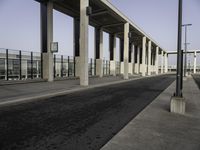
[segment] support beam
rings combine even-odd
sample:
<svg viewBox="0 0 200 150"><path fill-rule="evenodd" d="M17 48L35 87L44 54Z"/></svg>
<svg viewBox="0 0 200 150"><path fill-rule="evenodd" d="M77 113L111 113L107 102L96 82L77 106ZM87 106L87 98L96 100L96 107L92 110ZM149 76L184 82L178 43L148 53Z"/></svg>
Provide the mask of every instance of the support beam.
<svg viewBox="0 0 200 150"><path fill-rule="evenodd" d="M164 56L165 68L164 73L167 73L168 71L168 56L166 52L165 52Z"/></svg>
<svg viewBox="0 0 200 150"><path fill-rule="evenodd" d="M116 76L116 35L110 34L109 40L110 44L109 43L110 55L110 74L114 76Z"/></svg>
<svg viewBox="0 0 200 150"><path fill-rule="evenodd" d="M151 48L151 41L148 41L148 75L151 75L151 61L152 57L150 56L152 56L151 52L152 54L151 50L152 46Z"/></svg>
<svg viewBox="0 0 200 150"><path fill-rule="evenodd" d="M146 65L145 61L146 57L146 37L143 37L142 42L142 61L141 68L142 76L145 76L146 74Z"/></svg>
<svg viewBox="0 0 200 150"><path fill-rule="evenodd" d="M50 46L53 41L53 2L49 2L45 3L41 3L40 5L41 11L41 50L43 54L43 75L42 75L44 79L48 80L50 82L54 80L53 71L53 54L51 51Z"/></svg>
<svg viewBox="0 0 200 150"><path fill-rule="evenodd" d="M194 52L194 68L193 72L195 75L196 71L196 60L197 54L195 50Z"/></svg>
<svg viewBox="0 0 200 150"><path fill-rule="evenodd" d="M95 51L96 67L96 75L100 76L98 77L103 77L103 33L102 29L98 28L95 28Z"/></svg>
<svg viewBox="0 0 200 150"><path fill-rule="evenodd" d="M163 74L164 70L164 68L163 65L164 67L163 62L163 49L161 52L161 74Z"/></svg>
<svg viewBox="0 0 200 150"><path fill-rule="evenodd" d="M74 55L76 64L75 71L75 75L78 77L80 77L80 66L81 68L80 63L80 45L79 41L80 37L80 19L78 18L74 18L74 42L73 40L74 44Z"/></svg>
<svg viewBox="0 0 200 150"><path fill-rule="evenodd" d="M89 0L80 0L80 50L81 48L80 55L80 85L84 86L88 86L89 83L88 78L88 31L89 17L88 17L86 12L87 8L89 5Z"/></svg>
<svg viewBox="0 0 200 150"><path fill-rule="evenodd" d="M124 40L122 39L120 39L120 73L123 74L124 74Z"/></svg>
<svg viewBox="0 0 200 150"><path fill-rule="evenodd" d="M101 10L103 11L93 12L92 13L90 16L92 17L102 15L108 13L108 11L106 10Z"/></svg>
<svg viewBox="0 0 200 150"><path fill-rule="evenodd" d="M157 71L155 71L157 75L158 73L158 57L159 47L156 47L156 51L155 62L155 70Z"/></svg>
<svg viewBox="0 0 200 150"><path fill-rule="evenodd" d="M128 65L129 51L129 35L128 37L129 31L129 23L125 23L124 26L124 79L129 79L128 74Z"/></svg>
<svg viewBox="0 0 200 150"><path fill-rule="evenodd" d="M133 45L130 41L129 44L129 57L128 64L129 62L128 69L128 73L132 75L133 73L133 59L134 61L133 56L134 52L133 51Z"/></svg>

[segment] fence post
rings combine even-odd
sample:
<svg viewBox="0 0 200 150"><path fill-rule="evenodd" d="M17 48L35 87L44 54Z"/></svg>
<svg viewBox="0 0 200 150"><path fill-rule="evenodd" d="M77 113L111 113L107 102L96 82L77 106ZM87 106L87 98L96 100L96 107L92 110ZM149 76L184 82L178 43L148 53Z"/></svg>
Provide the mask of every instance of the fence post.
<svg viewBox="0 0 200 150"><path fill-rule="evenodd" d="M54 55L54 79L56 76L56 55Z"/></svg>
<svg viewBox="0 0 200 150"><path fill-rule="evenodd" d="M33 52L31 52L31 79L33 79Z"/></svg>
<svg viewBox="0 0 200 150"><path fill-rule="evenodd" d="M19 66L20 64L19 69L19 78L21 81L22 77L22 60L21 49L19 52Z"/></svg>
<svg viewBox="0 0 200 150"><path fill-rule="evenodd" d="M41 65L40 63L41 67L40 69L42 70L40 70L41 76L40 74L42 80L43 78L43 53L41 53L41 63L40 61Z"/></svg>
<svg viewBox="0 0 200 150"><path fill-rule="evenodd" d="M63 55L61 55L61 77L63 77Z"/></svg>
<svg viewBox="0 0 200 150"><path fill-rule="evenodd" d="M74 70L73 68L74 73L74 77L76 77L76 61L75 57L73 57L74 63Z"/></svg>
<svg viewBox="0 0 200 150"><path fill-rule="evenodd" d="M69 73L69 62L70 64L69 59L70 59L68 55L68 78L70 74Z"/></svg>
<svg viewBox="0 0 200 150"><path fill-rule="evenodd" d="M8 58L8 49L6 49L6 80L8 80L8 74L9 76L8 71L9 67L7 66L9 65Z"/></svg>

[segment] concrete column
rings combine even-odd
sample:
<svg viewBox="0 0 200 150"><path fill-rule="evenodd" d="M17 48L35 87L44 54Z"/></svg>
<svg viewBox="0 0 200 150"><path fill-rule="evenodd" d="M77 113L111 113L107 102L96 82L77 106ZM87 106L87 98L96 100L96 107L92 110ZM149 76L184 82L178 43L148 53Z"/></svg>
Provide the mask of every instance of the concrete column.
<svg viewBox="0 0 200 150"><path fill-rule="evenodd" d="M81 48L80 55L80 85L84 86L88 86L89 83L88 78L88 30L89 18L86 12L87 12L86 10L89 5L89 0L80 0L80 50Z"/></svg>
<svg viewBox="0 0 200 150"><path fill-rule="evenodd" d="M123 74L124 74L124 40L122 39L120 39L120 73Z"/></svg>
<svg viewBox="0 0 200 150"><path fill-rule="evenodd" d="M137 71L138 75L140 72L140 62L141 50L139 46L137 48L137 60L138 66Z"/></svg>
<svg viewBox="0 0 200 150"><path fill-rule="evenodd" d="M196 59L197 55L195 50L194 55L194 68L193 72L195 75L196 71Z"/></svg>
<svg viewBox="0 0 200 150"><path fill-rule="evenodd" d="M129 62L128 69L128 73L132 75L133 73L133 53L134 55L133 48L133 44L131 43L129 43Z"/></svg>
<svg viewBox="0 0 200 150"><path fill-rule="evenodd" d="M156 47L156 51L155 62L155 71L157 75L158 73L158 57L159 47Z"/></svg>
<svg viewBox="0 0 200 150"><path fill-rule="evenodd" d="M75 69L75 71L76 77L80 77L80 41L79 43L80 39L80 19L78 18L74 18L74 51L75 63L76 61L75 66L76 64Z"/></svg>
<svg viewBox="0 0 200 150"><path fill-rule="evenodd" d="M161 52L161 74L163 74L164 70L163 65L164 67L163 62L163 49Z"/></svg>
<svg viewBox="0 0 200 150"><path fill-rule="evenodd" d="M125 23L124 26L124 79L128 79L129 78L128 73L128 65L129 51L129 35L128 37L129 31L129 23Z"/></svg>
<svg viewBox="0 0 200 150"><path fill-rule="evenodd" d="M98 28L96 28L95 31L95 51L96 67L96 75L100 76L98 77L103 77L103 33L102 29Z"/></svg>
<svg viewBox="0 0 200 150"><path fill-rule="evenodd" d="M148 75L151 75L151 60L152 58L151 55L152 57L151 52L151 41L148 41Z"/></svg>
<svg viewBox="0 0 200 150"><path fill-rule="evenodd" d="M49 81L53 81L53 54L51 51L50 46L53 41L53 2L50 1L45 4L41 3L41 47L43 54L43 78Z"/></svg>
<svg viewBox="0 0 200 150"><path fill-rule="evenodd" d="M164 56L165 68L164 72L167 73L168 71L168 54L165 52Z"/></svg>
<svg viewBox="0 0 200 150"><path fill-rule="evenodd" d="M142 46L142 61L141 68L142 76L145 76L146 74L146 65L145 61L146 57L146 37L143 37Z"/></svg>
<svg viewBox="0 0 200 150"><path fill-rule="evenodd" d="M110 44L110 71L111 75L116 76L116 35L110 35L110 41L109 39L110 43L109 46Z"/></svg>
<svg viewBox="0 0 200 150"><path fill-rule="evenodd" d="M135 70L135 45L133 43L131 47L132 49L131 57L132 69L132 74L134 74Z"/></svg>

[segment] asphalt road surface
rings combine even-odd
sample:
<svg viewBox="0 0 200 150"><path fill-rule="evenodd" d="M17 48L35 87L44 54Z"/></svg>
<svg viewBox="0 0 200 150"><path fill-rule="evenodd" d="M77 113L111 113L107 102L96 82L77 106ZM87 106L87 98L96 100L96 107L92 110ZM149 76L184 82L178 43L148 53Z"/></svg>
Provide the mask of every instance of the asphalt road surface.
<svg viewBox="0 0 200 150"><path fill-rule="evenodd" d="M24 104L16 105L18 106L2 107L0 109L0 150L98 150L105 144L131 120L150 103L165 89L175 80L175 76L171 75L164 75L162 76L152 77L109 86L92 89L61 96Z"/></svg>
<svg viewBox="0 0 200 150"><path fill-rule="evenodd" d="M200 75L198 74L199 75L195 74L193 75L192 75L196 83L200 90Z"/></svg>

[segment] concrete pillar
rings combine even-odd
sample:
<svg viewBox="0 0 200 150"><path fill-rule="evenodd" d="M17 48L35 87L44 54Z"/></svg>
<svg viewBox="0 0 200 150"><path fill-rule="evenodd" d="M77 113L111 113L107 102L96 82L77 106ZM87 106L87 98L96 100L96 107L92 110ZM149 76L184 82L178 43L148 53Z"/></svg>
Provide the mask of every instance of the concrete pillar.
<svg viewBox="0 0 200 150"><path fill-rule="evenodd" d="M95 51L96 67L96 75L100 76L98 77L103 77L103 33L102 29L98 28L96 28L95 31Z"/></svg>
<svg viewBox="0 0 200 150"><path fill-rule="evenodd" d="M50 1L45 4L41 3L41 47L43 54L43 78L49 81L53 81L53 54L51 51L50 46L53 41L53 2Z"/></svg>
<svg viewBox="0 0 200 150"><path fill-rule="evenodd" d="M80 85L84 86L88 86L89 82L88 79L88 30L89 18L87 14L87 8L89 5L89 0L80 0L80 50L81 48L80 55Z"/></svg>
<svg viewBox="0 0 200 150"><path fill-rule="evenodd" d="M133 59L134 61L133 55L134 53L133 48L133 44L131 43L129 43L129 62L128 69L128 73L132 75L133 73Z"/></svg>
<svg viewBox="0 0 200 150"><path fill-rule="evenodd" d="M167 73L168 71L168 55L165 51L164 60L165 64L165 68L164 72Z"/></svg>
<svg viewBox="0 0 200 150"><path fill-rule="evenodd" d="M116 76L116 35L114 35L110 34L110 41L109 39L110 45L109 43L110 49L109 47L110 51L110 74L114 76Z"/></svg>
<svg viewBox="0 0 200 150"><path fill-rule="evenodd" d="M137 61L138 65L137 72L139 75L140 71L140 61L141 53L141 49L138 45L137 50Z"/></svg>
<svg viewBox="0 0 200 150"><path fill-rule="evenodd" d="M124 74L124 40L122 39L120 39L120 73L123 74Z"/></svg>
<svg viewBox="0 0 200 150"><path fill-rule="evenodd" d="M79 44L80 38L80 19L78 18L74 18L74 51L75 63L76 61L75 66L76 64L75 69L75 71L76 77L80 77L80 42Z"/></svg>
<svg viewBox="0 0 200 150"><path fill-rule="evenodd" d="M158 74L158 57L159 47L156 47L156 51L155 62L155 73Z"/></svg>
<svg viewBox="0 0 200 150"><path fill-rule="evenodd" d="M151 61L152 57L150 56L152 56L151 51L151 41L148 41L148 75L151 75Z"/></svg>
<svg viewBox="0 0 200 150"><path fill-rule="evenodd" d="M142 46L142 61L141 68L142 76L145 76L146 74L146 65L145 61L146 57L146 37L143 37Z"/></svg>
<svg viewBox="0 0 200 150"><path fill-rule="evenodd" d="M124 79L129 79L128 72L128 65L129 51L129 35L128 37L129 31L129 23L125 23L124 26Z"/></svg>
<svg viewBox="0 0 200 150"><path fill-rule="evenodd" d="M193 72L195 75L196 71L196 59L197 55L195 50L194 52L194 68Z"/></svg>
<svg viewBox="0 0 200 150"><path fill-rule="evenodd" d="M163 74L164 70L163 65L164 67L163 62L163 49L161 52L161 74Z"/></svg>

